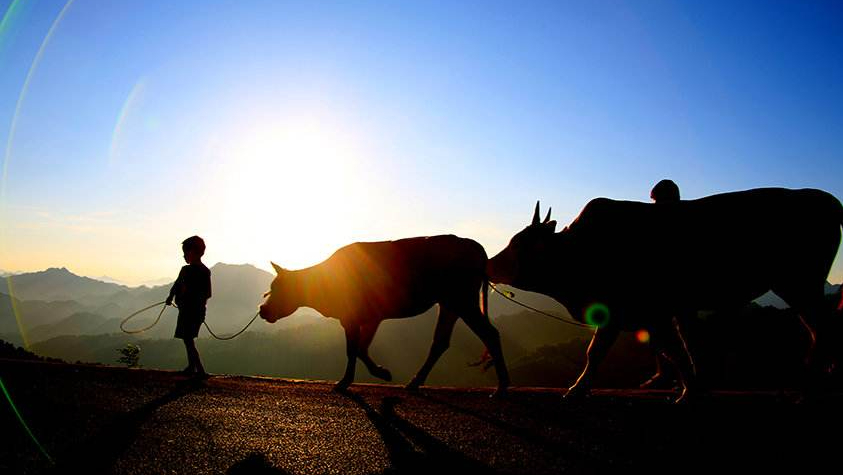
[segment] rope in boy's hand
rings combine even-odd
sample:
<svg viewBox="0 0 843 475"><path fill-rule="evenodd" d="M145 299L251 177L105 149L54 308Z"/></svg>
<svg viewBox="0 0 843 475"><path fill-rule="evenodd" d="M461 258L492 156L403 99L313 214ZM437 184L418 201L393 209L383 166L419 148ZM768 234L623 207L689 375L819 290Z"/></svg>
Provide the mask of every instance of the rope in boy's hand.
<svg viewBox="0 0 843 475"><path fill-rule="evenodd" d="M148 306L133 313L128 316L121 321L120 326L121 331L128 334L134 334L143 332L152 328L158 323L167 306L175 306L165 301L161 301ZM148 326L137 330L127 330L123 327L127 322L136 316L153 308L158 306L162 304L162 307L154 322Z"/></svg>
<svg viewBox="0 0 843 475"><path fill-rule="evenodd" d="M166 300L155 303L134 312L122 320L120 324L120 328L124 333L131 334L137 334L148 330L155 326L160 320L164 312L168 306L179 308L174 304ZM123 327L128 321L140 314L156 307L160 305L163 305L156 319L149 325L143 328L136 330L127 330ZM231 335L223 337L216 335L204 320L203 323L210 334L215 339L224 341L233 339L243 333L256 320L259 315L258 311L246 326L239 331Z"/></svg>

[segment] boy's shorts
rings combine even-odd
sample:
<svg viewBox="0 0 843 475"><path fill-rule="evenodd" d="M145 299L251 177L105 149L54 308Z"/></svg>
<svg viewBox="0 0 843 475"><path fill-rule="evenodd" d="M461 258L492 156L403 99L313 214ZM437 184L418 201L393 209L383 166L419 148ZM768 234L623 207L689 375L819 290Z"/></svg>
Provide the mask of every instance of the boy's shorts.
<svg viewBox="0 0 843 475"><path fill-rule="evenodd" d="M188 311L184 309L180 308L174 337L181 339L192 339L197 337L200 328L205 318L205 313L204 309L199 310L193 309Z"/></svg>

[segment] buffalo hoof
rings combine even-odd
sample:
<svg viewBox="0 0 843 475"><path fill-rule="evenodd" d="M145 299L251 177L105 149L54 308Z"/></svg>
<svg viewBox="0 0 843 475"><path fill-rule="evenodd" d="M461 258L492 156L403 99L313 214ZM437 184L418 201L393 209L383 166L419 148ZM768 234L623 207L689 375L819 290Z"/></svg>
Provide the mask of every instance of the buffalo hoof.
<svg viewBox="0 0 843 475"><path fill-rule="evenodd" d="M392 381L392 377L391 372L387 369L379 366L369 371L374 376L385 381Z"/></svg>
<svg viewBox="0 0 843 475"><path fill-rule="evenodd" d="M674 379L667 376L661 373L655 373L651 378L644 382L638 387L641 389L651 390L666 389L674 389L678 387L677 383Z"/></svg>
<svg viewBox="0 0 843 475"><path fill-rule="evenodd" d="M703 397L704 393L698 390L690 390L686 388L683 388L679 397L674 400L674 404L681 405L689 405L699 403Z"/></svg>
<svg viewBox="0 0 843 475"><path fill-rule="evenodd" d="M341 380L334 385L333 390L337 392L347 392L351 383L351 381L347 381Z"/></svg>
<svg viewBox="0 0 843 475"><path fill-rule="evenodd" d="M505 398L510 394L508 389L509 388L505 386L503 387L498 387L490 396L490 398L497 399L501 399Z"/></svg>
<svg viewBox="0 0 843 475"><path fill-rule="evenodd" d="M590 394L590 390L588 388L581 386L572 386L567 392L564 397L565 401L572 402L580 402L584 400Z"/></svg>

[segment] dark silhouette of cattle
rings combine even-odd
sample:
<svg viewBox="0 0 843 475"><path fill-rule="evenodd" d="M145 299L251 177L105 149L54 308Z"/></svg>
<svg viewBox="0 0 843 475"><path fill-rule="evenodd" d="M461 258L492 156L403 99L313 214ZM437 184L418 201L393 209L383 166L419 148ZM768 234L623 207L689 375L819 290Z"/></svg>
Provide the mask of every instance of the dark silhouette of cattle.
<svg viewBox="0 0 843 475"><path fill-rule="evenodd" d="M696 391L693 362L678 327L671 324L674 316L691 314L699 310L739 308L771 289L799 313L816 341L811 365L815 374L832 366L839 357L839 346L829 343L832 316L824 302L824 285L840 243L843 208L835 197L823 191L769 188L714 195L700 199L656 204L598 198L589 202L572 224L557 234L550 213L540 222L538 204L531 224L513 237L507 247L488 262L489 280L549 295L564 305L574 317L597 326L588 350L586 367L568 393L574 398L588 393L594 372L621 330L648 329L651 344L677 368L683 388L680 400Z"/></svg>
<svg viewBox="0 0 843 475"><path fill-rule="evenodd" d="M342 247L324 262L304 270L286 270L272 263L277 273L260 311L261 317L270 323L291 314L300 307L311 307L325 316L339 319L346 333L348 363L343 377L335 386L342 391L353 382L357 357L361 360L373 376L389 381L393 378L388 370L376 364L369 356L368 349L380 323L385 319L417 316L438 303L439 313L429 357L406 388L415 389L423 384L435 363L448 347L456 319L460 317L483 342L492 356L498 376L498 393L505 392L509 382L498 333L491 323L486 312L488 297L488 281L485 274L487 256L482 246L475 241L451 235L442 235L381 242L359 242Z"/></svg>

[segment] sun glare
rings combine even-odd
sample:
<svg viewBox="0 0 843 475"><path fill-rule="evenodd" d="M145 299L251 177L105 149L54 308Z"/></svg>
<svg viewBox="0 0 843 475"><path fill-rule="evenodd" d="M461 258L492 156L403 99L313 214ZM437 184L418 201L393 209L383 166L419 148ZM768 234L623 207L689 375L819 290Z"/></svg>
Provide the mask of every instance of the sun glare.
<svg viewBox="0 0 843 475"><path fill-rule="evenodd" d="M357 218L368 210L368 183L362 169L359 146L353 134L324 122L301 120L266 124L245 131L229 139L222 149L224 165L218 169L211 187L220 202L208 209L219 210L219 215L211 217L218 226L214 233L229 259L268 265L267 258L275 259L285 267L296 268L312 265L326 258L331 252L351 239Z"/></svg>

